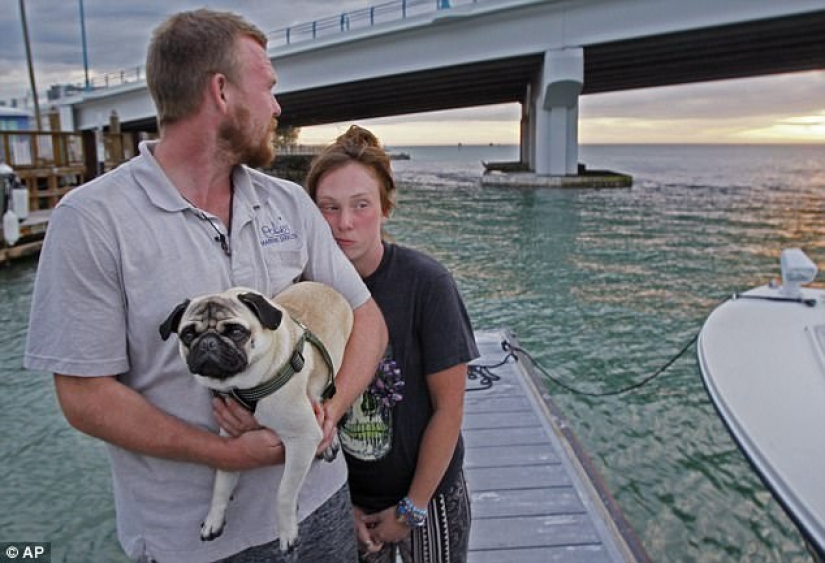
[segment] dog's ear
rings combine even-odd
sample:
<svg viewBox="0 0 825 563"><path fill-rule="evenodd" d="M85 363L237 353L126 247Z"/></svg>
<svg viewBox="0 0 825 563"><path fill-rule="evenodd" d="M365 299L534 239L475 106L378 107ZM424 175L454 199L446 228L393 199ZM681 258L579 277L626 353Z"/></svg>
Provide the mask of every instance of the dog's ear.
<svg viewBox="0 0 825 563"><path fill-rule="evenodd" d="M159 330L161 337L165 342L174 331L176 333L183 315L190 302L189 298L182 303L178 304L166 320L160 325Z"/></svg>
<svg viewBox="0 0 825 563"><path fill-rule="evenodd" d="M281 322L282 318L282 314L280 310L275 307L265 298L261 294L251 293L238 294L238 299L254 313L264 327L272 330L277 329Z"/></svg>

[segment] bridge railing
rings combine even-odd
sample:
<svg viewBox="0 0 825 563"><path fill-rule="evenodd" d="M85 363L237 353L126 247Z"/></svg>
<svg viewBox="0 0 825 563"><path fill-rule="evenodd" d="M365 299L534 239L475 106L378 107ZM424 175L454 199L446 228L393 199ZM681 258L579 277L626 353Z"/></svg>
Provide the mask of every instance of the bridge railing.
<svg viewBox="0 0 825 563"><path fill-rule="evenodd" d="M266 33L270 47L284 46L346 33L353 30L366 28L432 12L449 9L460 5L475 4L482 0L392 0L369 7L358 9L327 17L310 22L302 23ZM146 81L143 65L117 71L94 76L90 78L90 84L93 89L107 88Z"/></svg>
<svg viewBox="0 0 825 563"><path fill-rule="evenodd" d="M370 7L354 10L310 22L298 24L267 33L270 45L287 45L343 33L356 29L365 28L418 15L451 8L457 5L478 3L478 0L394 0L374 5Z"/></svg>
<svg viewBox="0 0 825 563"><path fill-rule="evenodd" d="M121 70L117 72L112 72L90 77L90 85L92 89L105 88L132 83L143 82L145 79L144 67L142 65Z"/></svg>

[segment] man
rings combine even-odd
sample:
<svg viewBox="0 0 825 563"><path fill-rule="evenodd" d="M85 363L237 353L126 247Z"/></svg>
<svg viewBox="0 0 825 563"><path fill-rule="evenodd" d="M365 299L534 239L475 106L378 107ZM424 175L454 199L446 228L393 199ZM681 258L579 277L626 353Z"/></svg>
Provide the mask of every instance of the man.
<svg viewBox="0 0 825 563"><path fill-rule="evenodd" d="M234 438L218 436L211 396L188 372L173 339L163 343L157 329L175 305L187 298L243 285L272 296L299 278L325 282L340 291L354 308L354 325L337 381L337 393L324 407L324 447L332 438L336 423L370 380L386 344L386 329L381 314L347 258L340 252L319 212L300 186L267 176L248 167L268 164L273 157L272 136L280 108L272 93L277 78L266 55L266 39L259 29L233 14L201 10L173 15L155 31L147 55L147 84L157 107L161 140L140 145L140 156L67 195L53 213L41 256L34 294L25 361L26 367L54 372L57 397L67 419L74 427L109 443L119 540L130 559L143 562L280 561L274 507L285 452L275 433L261 428ZM356 557L345 465L341 455L334 463L314 462L299 498L299 561L352 561ZM244 471L229 510L224 533L212 542L201 542L198 531L208 508L215 468ZM238 405L216 405L222 420Z"/></svg>

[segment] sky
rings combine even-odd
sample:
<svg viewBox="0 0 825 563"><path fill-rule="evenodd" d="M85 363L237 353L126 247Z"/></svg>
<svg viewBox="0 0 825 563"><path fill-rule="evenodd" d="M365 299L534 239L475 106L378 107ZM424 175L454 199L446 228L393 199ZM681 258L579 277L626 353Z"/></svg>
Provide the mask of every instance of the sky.
<svg viewBox="0 0 825 563"><path fill-rule="evenodd" d="M579 141L588 143L825 143L825 71L809 72L588 95L580 98ZM199 2L191 0L83 0L89 75L93 76L142 66L151 30L171 13L203 6L238 12L267 32L369 6L387 0L208 0ZM501 105L361 121L361 125L371 128L387 145L448 144L519 144L520 105L516 104ZM84 70L79 0L24 0L36 84L39 93L58 83L84 83ZM6 9L0 11L0 100L24 99L30 90L19 1L5 0ZM327 143L344 130L349 123L303 128L299 141L307 143Z"/></svg>

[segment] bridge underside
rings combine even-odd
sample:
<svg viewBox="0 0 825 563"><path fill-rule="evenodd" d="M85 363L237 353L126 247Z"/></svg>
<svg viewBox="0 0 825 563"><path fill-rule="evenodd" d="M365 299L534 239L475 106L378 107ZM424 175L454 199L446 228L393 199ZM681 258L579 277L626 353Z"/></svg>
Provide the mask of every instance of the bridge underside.
<svg viewBox="0 0 825 563"><path fill-rule="evenodd" d="M825 69L825 10L797 15L582 46L581 95L763 75ZM340 83L320 88L277 94L283 112L279 120L282 126L298 127L513 102L524 104L527 127L549 127L549 120L534 115L546 110L535 88L543 82L542 73L548 73L546 52L539 52L512 57ZM577 156L576 101L566 115L553 117L553 123L568 122L566 173L573 173ZM544 158L535 150L546 142L534 131L522 132L522 152L532 169L539 171L534 160ZM156 124L154 118L122 123L123 130L155 131Z"/></svg>
<svg viewBox="0 0 825 563"><path fill-rule="evenodd" d="M606 43L584 47L584 75L582 95L632 89L821 69L825 68L825 10L818 13ZM318 89L278 95L284 111L280 122L289 126L304 126L510 102L523 102L529 85L543 66L544 53L523 56L339 84Z"/></svg>

